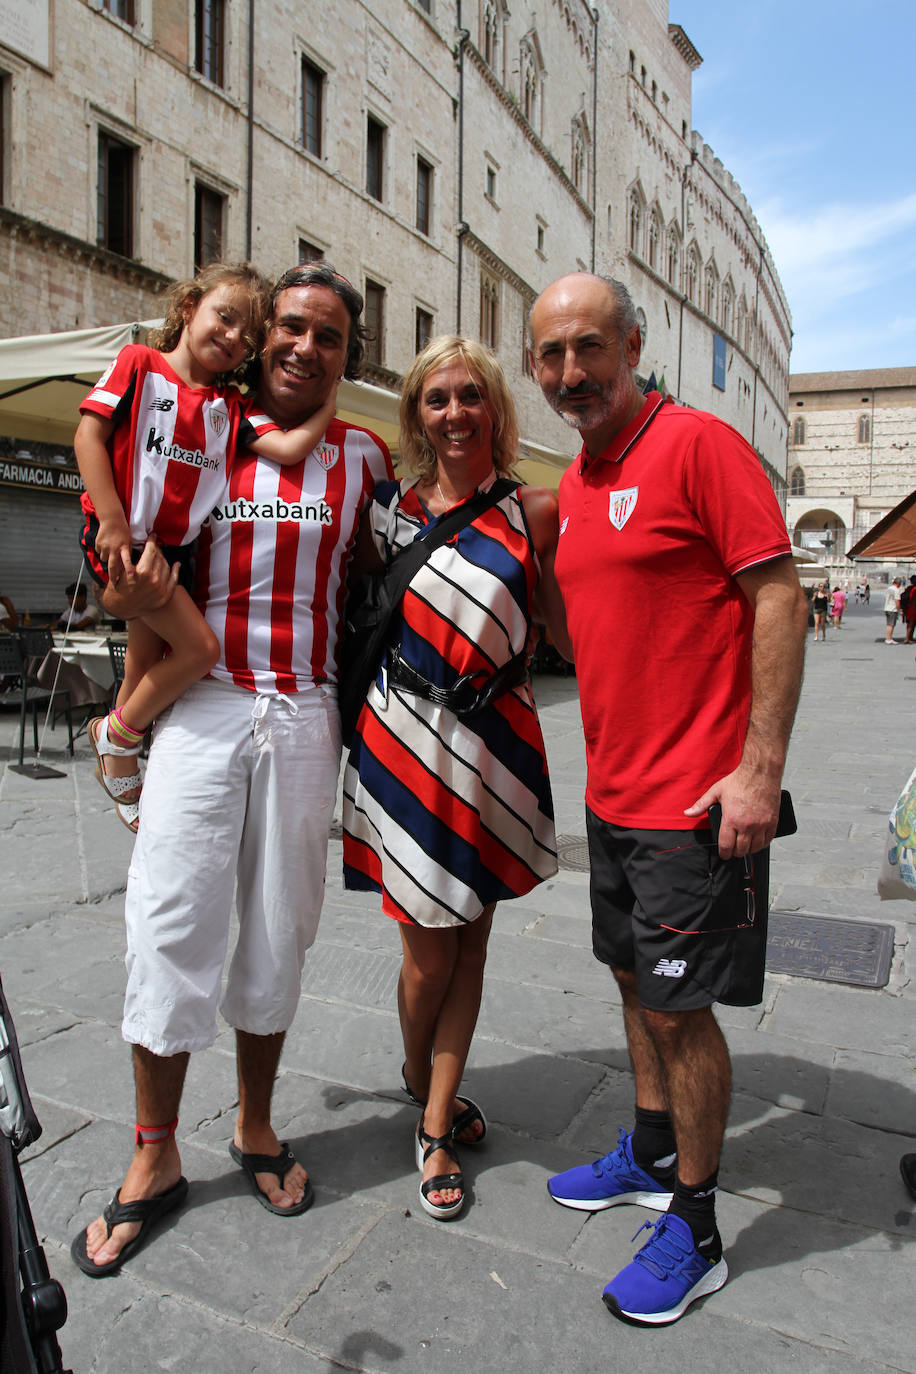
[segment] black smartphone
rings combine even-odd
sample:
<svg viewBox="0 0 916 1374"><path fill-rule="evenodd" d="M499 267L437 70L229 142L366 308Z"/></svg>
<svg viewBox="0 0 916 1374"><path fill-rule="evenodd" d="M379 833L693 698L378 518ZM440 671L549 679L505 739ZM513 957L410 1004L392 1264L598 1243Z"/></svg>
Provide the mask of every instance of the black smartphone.
<svg viewBox="0 0 916 1374"><path fill-rule="evenodd" d="M788 790L781 790L779 813L776 832L774 838L778 838L791 835L797 832L798 827L791 796ZM707 808L713 845L717 845L722 816L721 804L715 802Z"/></svg>

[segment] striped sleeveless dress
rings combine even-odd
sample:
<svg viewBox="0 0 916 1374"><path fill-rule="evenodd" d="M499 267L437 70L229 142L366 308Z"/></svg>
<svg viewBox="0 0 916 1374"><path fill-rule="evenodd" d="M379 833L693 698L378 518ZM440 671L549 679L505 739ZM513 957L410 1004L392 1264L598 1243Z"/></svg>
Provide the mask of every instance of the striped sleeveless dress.
<svg viewBox="0 0 916 1374"><path fill-rule="evenodd" d="M524 894L557 871L553 809L543 741L530 684L516 686L475 715L461 719L447 708L388 685L383 670L371 688L356 729L345 774L343 802L344 884L348 889L380 891L383 911L395 919L428 927L453 927L475 920L488 904ZM405 593L396 633L402 657L432 683L448 688L462 674L473 673L476 687L526 646L530 624L530 604L540 573L517 490L486 511L430 556ZM410 479L380 484L369 509L376 545L386 562L430 523Z"/></svg>

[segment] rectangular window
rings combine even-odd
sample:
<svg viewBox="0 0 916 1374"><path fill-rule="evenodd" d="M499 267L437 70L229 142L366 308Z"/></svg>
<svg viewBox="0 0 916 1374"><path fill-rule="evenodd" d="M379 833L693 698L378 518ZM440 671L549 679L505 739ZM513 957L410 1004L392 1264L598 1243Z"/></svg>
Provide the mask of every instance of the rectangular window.
<svg viewBox="0 0 916 1374"><path fill-rule="evenodd" d="M134 0L104 0L103 8L109 13L131 25L135 24L135 11Z"/></svg>
<svg viewBox="0 0 916 1374"><path fill-rule="evenodd" d="M194 264L196 271L212 262L221 261L223 254L223 227L225 198L210 188L198 182L195 186L195 207Z"/></svg>
<svg viewBox="0 0 916 1374"><path fill-rule="evenodd" d="M365 318L367 337L365 343L366 361L382 366L384 350L384 315L385 287L367 279L365 293Z"/></svg>
<svg viewBox="0 0 916 1374"><path fill-rule="evenodd" d="M415 352L419 353L431 340L433 328L433 315L424 309L417 307L415 315Z"/></svg>
<svg viewBox="0 0 916 1374"><path fill-rule="evenodd" d="M306 58L302 58L302 121L301 140L305 149L317 157L322 157L322 128L325 73Z"/></svg>
<svg viewBox="0 0 916 1374"><path fill-rule="evenodd" d="M315 263L321 263L324 259L324 251L316 245L302 238L298 239L298 261L299 265Z"/></svg>
<svg viewBox="0 0 916 1374"><path fill-rule="evenodd" d="M213 83L222 86L224 82L224 46L225 0L196 0L195 11L195 69Z"/></svg>
<svg viewBox="0 0 916 1374"><path fill-rule="evenodd" d="M418 155L417 160L416 211L416 228L426 236L430 234L432 197L433 167Z"/></svg>
<svg viewBox="0 0 916 1374"><path fill-rule="evenodd" d="M97 225L96 241L101 246L127 257L133 256L134 148L100 131L98 138Z"/></svg>
<svg viewBox="0 0 916 1374"><path fill-rule="evenodd" d="M367 152L366 175L366 190L369 195L379 201L383 199L383 175L385 126L370 115L367 120Z"/></svg>
<svg viewBox="0 0 916 1374"><path fill-rule="evenodd" d="M486 195L492 199L496 198L496 172L494 168L488 165L486 169Z"/></svg>

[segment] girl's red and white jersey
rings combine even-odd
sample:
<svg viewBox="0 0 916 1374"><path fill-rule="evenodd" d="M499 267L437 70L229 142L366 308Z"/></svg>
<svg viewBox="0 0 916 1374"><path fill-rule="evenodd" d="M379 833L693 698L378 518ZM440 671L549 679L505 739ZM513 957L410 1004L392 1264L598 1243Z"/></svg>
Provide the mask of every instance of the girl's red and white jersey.
<svg viewBox="0 0 916 1374"><path fill-rule="evenodd" d="M283 467L242 450L233 459L228 490L202 529L198 551L196 599L222 649L212 676L263 693L293 693L316 683L336 681L337 641L345 591L346 566L355 541L360 517L377 483L393 475L388 450L375 434L334 419L321 442L301 464Z"/></svg>
<svg viewBox="0 0 916 1374"><path fill-rule="evenodd" d="M234 388L190 388L177 375L160 352L142 345L127 345L120 353L81 405L81 412L92 412L115 423L108 445L116 487L130 525L132 543L141 544L154 532L165 546L191 543L224 490L229 462L234 450L278 426ZM86 514L95 513L87 493L81 501Z"/></svg>

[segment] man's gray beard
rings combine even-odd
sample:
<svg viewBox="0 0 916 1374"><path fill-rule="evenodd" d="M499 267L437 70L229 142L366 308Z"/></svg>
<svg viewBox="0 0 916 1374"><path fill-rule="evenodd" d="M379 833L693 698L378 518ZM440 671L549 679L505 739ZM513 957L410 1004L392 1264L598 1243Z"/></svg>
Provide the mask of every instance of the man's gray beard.
<svg viewBox="0 0 916 1374"><path fill-rule="evenodd" d="M613 395L606 395L596 398L596 408L586 413L565 411L562 407L564 403L550 399L549 404L567 425L580 431L592 429L606 422L612 413L614 400Z"/></svg>

